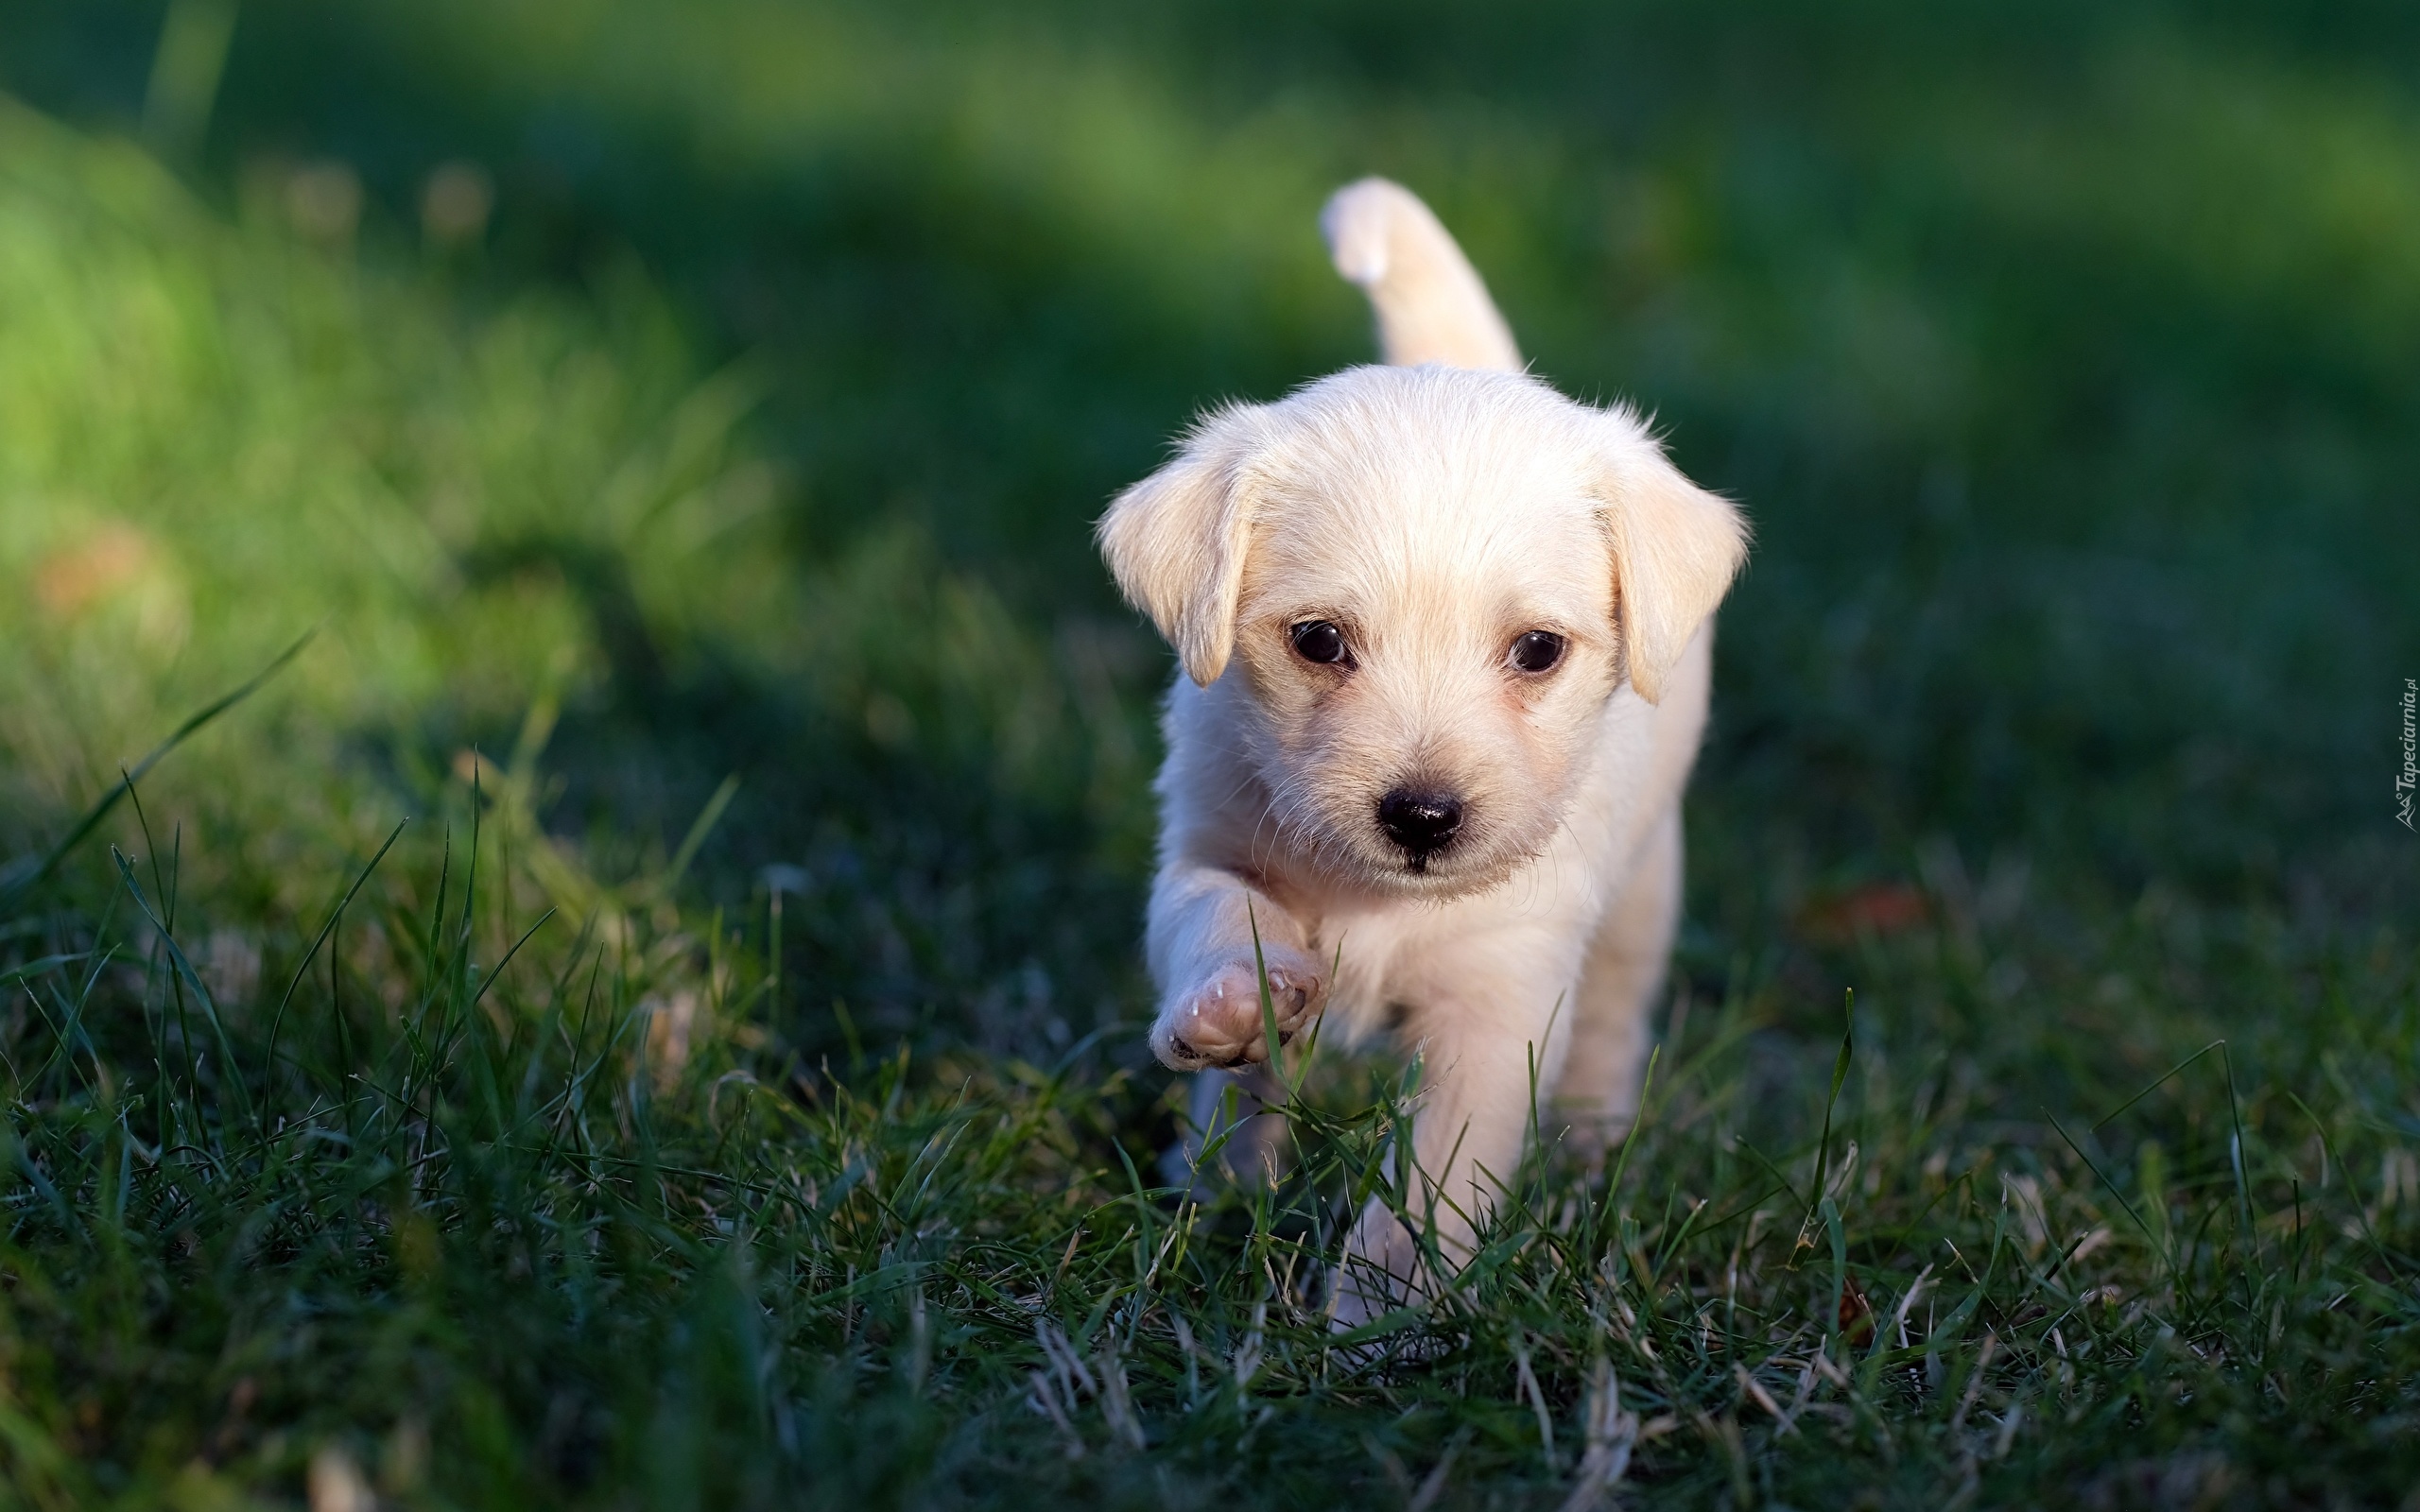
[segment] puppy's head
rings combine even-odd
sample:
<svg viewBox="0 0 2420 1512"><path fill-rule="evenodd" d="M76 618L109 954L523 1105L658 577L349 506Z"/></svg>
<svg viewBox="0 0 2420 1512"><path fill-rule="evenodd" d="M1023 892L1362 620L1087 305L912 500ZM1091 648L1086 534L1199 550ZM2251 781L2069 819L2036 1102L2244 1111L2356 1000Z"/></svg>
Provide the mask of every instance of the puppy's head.
<svg viewBox="0 0 2420 1512"><path fill-rule="evenodd" d="M1099 525L1103 550L1122 591L1171 641L1188 676L1230 706L1239 748L1268 789L1286 839L1331 871L1386 892L1447 897L1495 883L1549 842L1608 700L1625 682L1651 703L1741 562L1746 528L1732 506L1684 479L1630 411L1583 407L1526 376L1446 369L1348 369L1271 405L1225 407L1201 421L1174 461L1118 498Z"/></svg>

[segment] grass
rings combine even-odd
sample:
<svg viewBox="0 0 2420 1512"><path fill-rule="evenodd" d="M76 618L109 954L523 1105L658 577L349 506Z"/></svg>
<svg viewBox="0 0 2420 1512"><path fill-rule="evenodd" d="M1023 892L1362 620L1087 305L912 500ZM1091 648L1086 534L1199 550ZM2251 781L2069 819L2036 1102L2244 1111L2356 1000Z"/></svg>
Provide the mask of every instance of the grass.
<svg viewBox="0 0 2420 1512"><path fill-rule="evenodd" d="M1 21L0 242L0 1504L453 1505L2408 1505L2420 1430L2420 976L2411 943L2416 848L2392 820L2396 696L2420 663L2406 535L2420 397L2420 89L2396 61L2400 11L1699 8L1226 8L485 5L244 6L211 90L212 8L186 0L164 64L156 6L28 4ZM1266 392L1363 353L1362 318L1306 232L1325 188L1374 166L1432 194L1559 383L1651 401L1691 472L1748 502L1761 545L1723 620L1718 721L1692 799L1691 909L1645 1122L1606 1178L1539 1160L1452 1297L1357 1345L1326 1332L1320 1285L1405 1105L1390 1067L1321 1053L1305 1076L1288 1177L1192 1201L1158 1183L1180 1094L1142 1052L1137 933L1162 654L1108 595L1083 526L1203 398ZM494 188L492 218L423 215L433 170ZM294 659L131 780L139 757L308 636Z"/></svg>

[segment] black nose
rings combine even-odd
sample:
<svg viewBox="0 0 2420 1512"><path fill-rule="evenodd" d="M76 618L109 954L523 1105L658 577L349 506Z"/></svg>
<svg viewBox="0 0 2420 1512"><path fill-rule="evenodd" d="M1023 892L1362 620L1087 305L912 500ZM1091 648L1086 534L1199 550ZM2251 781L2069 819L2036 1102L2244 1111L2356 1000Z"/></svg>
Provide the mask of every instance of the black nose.
<svg viewBox="0 0 2420 1512"><path fill-rule="evenodd" d="M1411 855L1415 868L1452 840L1462 819L1462 804L1456 799L1443 795L1423 793L1398 788L1385 795L1378 806L1379 826Z"/></svg>

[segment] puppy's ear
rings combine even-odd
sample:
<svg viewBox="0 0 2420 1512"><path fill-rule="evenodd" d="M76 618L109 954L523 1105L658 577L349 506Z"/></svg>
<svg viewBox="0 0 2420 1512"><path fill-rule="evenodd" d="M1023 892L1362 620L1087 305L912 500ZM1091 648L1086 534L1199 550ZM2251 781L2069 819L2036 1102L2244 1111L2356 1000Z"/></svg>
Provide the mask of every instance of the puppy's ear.
<svg viewBox="0 0 2420 1512"><path fill-rule="evenodd" d="M1260 443L1261 411L1255 406L1236 405L1210 414L1195 426L1175 460L1118 495L1097 526L1097 537L1115 582L1128 601L1150 617L1177 652L1187 677L1205 688L1219 677L1232 654L1237 604L1252 520L1252 490L1247 467Z"/></svg>
<svg viewBox="0 0 2420 1512"><path fill-rule="evenodd" d="M1659 702L1668 676L1695 634L1724 595L1745 558L1750 531L1738 510L1728 501L1689 482L1634 417L1619 410L1607 417L1617 427L1604 488L1629 677L1634 689L1650 703Z"/></svg>

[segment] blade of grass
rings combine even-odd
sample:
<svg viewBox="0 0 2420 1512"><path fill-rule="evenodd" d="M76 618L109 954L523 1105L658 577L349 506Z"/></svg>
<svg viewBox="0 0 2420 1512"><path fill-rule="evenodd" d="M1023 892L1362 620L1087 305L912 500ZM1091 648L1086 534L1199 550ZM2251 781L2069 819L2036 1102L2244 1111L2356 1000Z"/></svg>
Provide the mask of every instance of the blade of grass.
<svg viewBox="0 0 2420 1512"><path fill-rule="evenodd" d="M668 896L676 886L740 787L740 777L735 773L726 777L696 817L657 885L659 893Z"/></svg>
<svg viewBox="0 0 2420 1512"><path fill-rule="evenodd" d="M69 852L92 833L144 776L182 743L256 692L301 654L318 631L305 632L255 676L190 716L94 804L63 838L37 860L21 859L7 869L16 875L0 874L0 910L14 905L19 898L48 878Z"/></svg>
<svg viewBox="0 0 2420 1512"><path fill-rule="evenodd" d="M2177 1063L2113 1111L2090 1126L2089 1132L2096 1133L2122 1115L2203 1057L2214 1050L2222 1050L2226 1042L2222 1038L2212 1041Z"/></svg>
<svg viewBox="0 0 2420 1512"><path fill-rule="evenodd" d="M299 963L273 1013L267 1042L266 1061L273 1071L282 1022L289 1004L317 954L337 926L338 921L410 822L407 816L399 822L355 878L334 909Z"/></svg>
<svg viewBox="0 0 2420 1512"><path fill-rule="evenodd" d="M1816 1175L1790 1263L1795 1265L1797 1252L1813 1247L1809 1235L1828 1185L1830 1150L1834 1110L1853 1058L1855 1036L1853 988L1847 991L1844 1006L1845 1030L1834 1063L1819 1142L1819 1157Z"/></svg>
<svg viewBox="0 0 2420 1512"><path fill-rule="evenodd" d="M2044 1112L2054 1129L2085 1164L2101 1185L2115 1197L2162 1259L2164 1267L2173 1273L2172 1261L2161 1237L2074 1138L2066 1129L2059 1120L2046 1108Z"/></svg>
<svg viewBox="0 0 2420 1512"><path fill-rule="evenodd" d="M130 862L113 847L110 850L124 884L147 919L152 923L180 978L192 989L201 1005L219 1047L225 1070L222 1080L233 1091L243 1122L253 1122L250 1090L244 1085L239 1063L213 999L188 957L159 919L142 894Z"/></svg>

